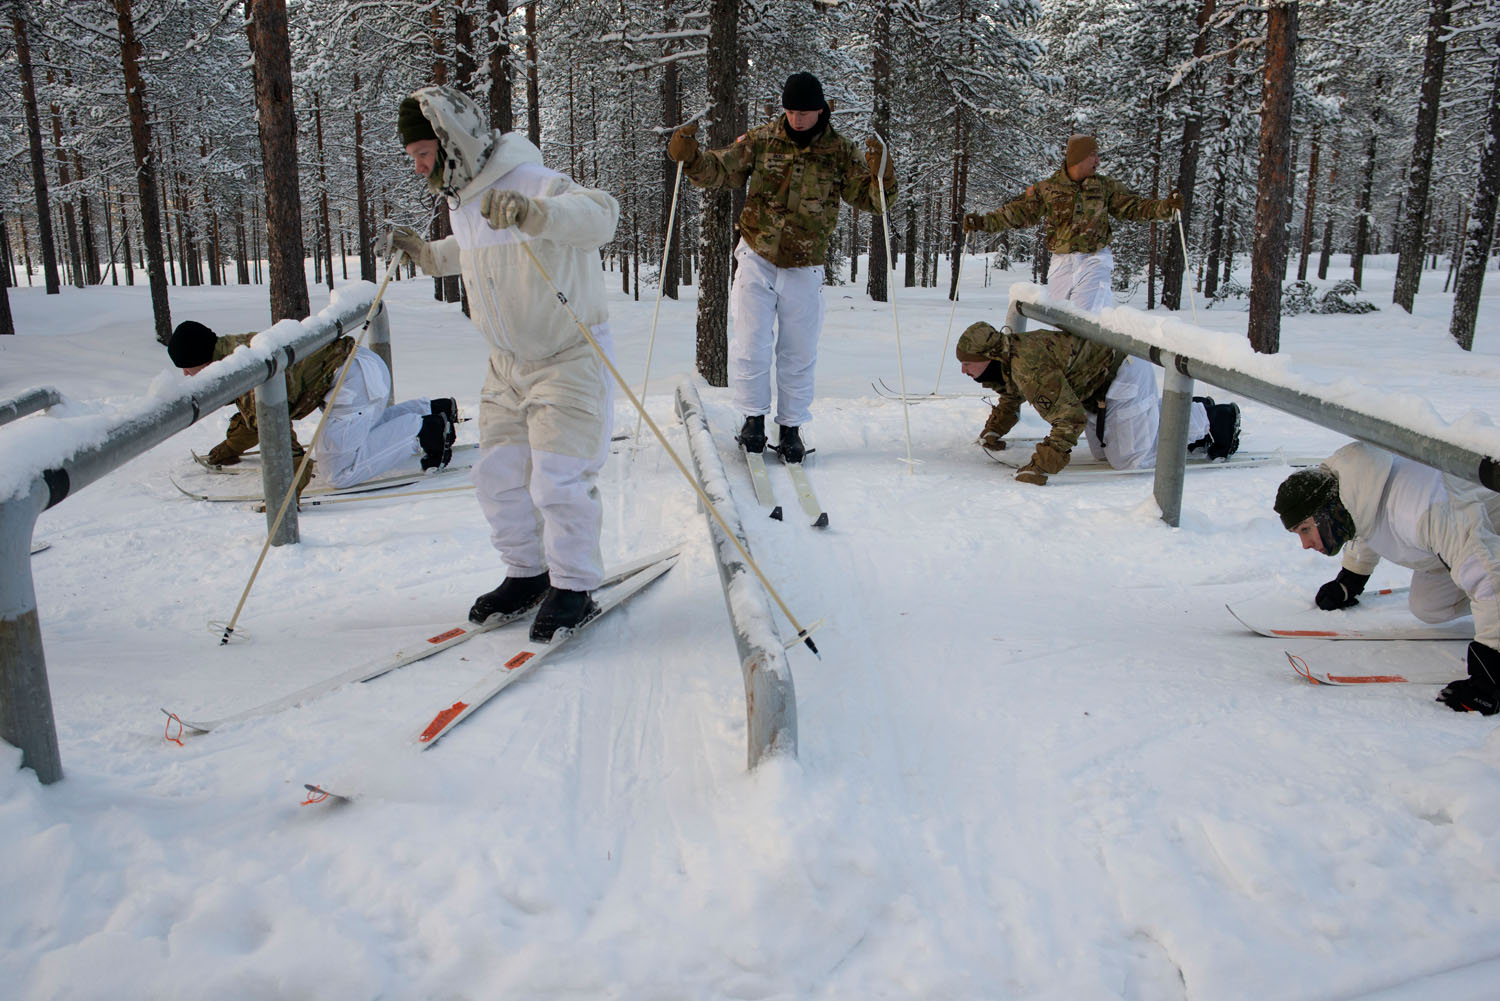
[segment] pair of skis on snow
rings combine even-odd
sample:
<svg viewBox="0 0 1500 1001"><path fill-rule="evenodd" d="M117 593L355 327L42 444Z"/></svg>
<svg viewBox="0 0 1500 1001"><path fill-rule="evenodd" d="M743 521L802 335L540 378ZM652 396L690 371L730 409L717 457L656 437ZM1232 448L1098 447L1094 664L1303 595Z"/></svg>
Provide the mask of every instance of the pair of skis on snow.
<svg viewBox="0 0 1500 1001"><path fill-rule="evenodd" d="M777 503L763 452L750 452L741 445L740 450L746 461L757 502L769 512L769 517L775 520L783 520L782 507ZM790 478L800 506L815 528L827 528L829 519L817 498L802 462L782 462ZM808 456L816 450L808 449Z"/></svg>
<svg viewBox="0 0 1500 1001"><path fill-rule="evenodd" d="M1225 606L1235 618L1255 633L1284 640L1317 640L1384 641L1343 644L1322 642L1284 654L1295 672L1310 683L1323 685L1442 684L1464 675L1463 652L1474 633L1473 618L1466 616L1439 625L1420 622L1404 607L1410 588L1402 587L1364 592L1355 606L1337 611L1321 611L1304 598L1275 592Z"/></svg>
<svg viewBox="0 0 1500 1001"><path fill-rule="evenodd" d="M410 751L425 751L497 694L550 657L604 615L626 602L675 566L681 547L677 547L643 557L607 572L602 586L593 594L598 611L575 628L558 630L549 642L522 640L499 666L486 673L454 701L421 718L425 720L406 745ZM184 732L207 733L230 724L288 709L350 684L369 681L511 623L530 619L530 611L507 617L493 616L480 626L466 621L427 637L414 648L399 650L394 657L351 669L265 703L216 719L185 718L166 709L167 739L179 743ZM308 782L309 802L320 802L330 796L342 799L356 799L358 791L337 785L331 788Z"/></svg>

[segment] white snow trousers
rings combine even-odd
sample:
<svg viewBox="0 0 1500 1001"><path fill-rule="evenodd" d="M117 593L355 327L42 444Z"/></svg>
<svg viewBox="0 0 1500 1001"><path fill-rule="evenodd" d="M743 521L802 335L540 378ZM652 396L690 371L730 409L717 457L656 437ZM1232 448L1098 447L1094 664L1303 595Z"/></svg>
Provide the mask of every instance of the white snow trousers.
<svg viewBox="0 0 1500 1001"><path fill-rule="evenodd" d="M823 318L823 265L781 269L756 253L742 239L735 251L737 267L730 294L731 331L728 372L733 402L743 416L768 415L771 411L770 373L774 354L776 373L776 424L797 428L810 422L818 344Z"/></svg>
<svg viewBox="0 0 1500 1001"><path fill-rule="evenodd" d="M1099 416L1092 414L1085 430L1090 451L1096 460L1105 460L1116 470L1154 467L1160 416L1160 394L1156 381L1155 366L1143 359L1127 356L1106 393L1103 440L1098 434ZM1110 284L1113 264L1112 252L1107 247L1095 252L1053 254L1048 274L1048 295L1068 301L1089 312L1099 312L1115 304ZM1202 438L1209 431L1206 409L1202 404L1190 407L1188 442Z"/></svg>
<svg viewBox="0 0 1500 1001"><path fill-rule="evenodd" d="M417 437L423 418L431 412L430 399L417 399L386 407L392 386L389 370L381 359L367 348L360 347L336 396L325 403L328 413L314 455L321 466L320 474L336 487L355 485L389 470L421 452Z"/></svg>
<svg viewBox="0 0 1500 1001"><path fill-rule="evenodd" d="M499 384L494 357L485 389L486 403L494 407L494 414L486 419L497 425L492 437L502 443L484 448L472 471L478 500L491 529L491 541L506 563L510 576L524 577L549 572L551 585L560 589L590 591L599 587L604 574L600 544L603 511L596 479L608 456L613 424L613 381L596 356L593 362L597 382L590 378L587 393L573 393L578 407L561 407L546 395L563 384L544 367L508 385ZM587 455L570 455L538 446L576 442L585 423L590 434ZM605 353L613 359L612 340L607 323L590 328ZM579 376L577 358L555 367L557 376L569 384ZM511 411L525 419L526 442L519 442L505 419Z"/></svg>

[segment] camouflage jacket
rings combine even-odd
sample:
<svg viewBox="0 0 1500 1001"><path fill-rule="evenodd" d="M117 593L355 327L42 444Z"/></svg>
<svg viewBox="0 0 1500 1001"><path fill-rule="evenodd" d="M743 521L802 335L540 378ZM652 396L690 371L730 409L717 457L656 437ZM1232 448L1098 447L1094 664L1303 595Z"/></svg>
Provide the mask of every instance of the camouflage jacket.
<svg viewBox="0 0 1500 1001"><path fill-rule="evenodd" d="M984 215L984 230L991 232L1028 227L1046 219L1048 226L1048 248L1053 253L1091 253L1108 246L1112 234L1110 217L1137 222L1170 219L1174 211L1167 199L1149 199L1135 193L1114 179L1096 174L1075 183L1063 168L1053 175L1029 187L1025 194Z"/></svg>
<svg viewBox="0 0 1500 1001"><path fill-rule="evenodd" d="M837 133L831 123L805 148L800 147L784 133L785 116L751 130L723 150L704 150L683 169L692 182L701 187L736 189L749 181L745 206L739 217L740 234L751 249L776 266L788 268L823 264L829 240L837 224L841 200L865 212L878 210L879 191L865 161L852 142ZM888 201L895 198L894 184L884 190Z"/></svg>
<svg viewBox="0 0 1500 1001"><path fill-rule="evenodd" d="M307 358L295 363L285 374L289 414L293 421L302 419L323 405L325 396L331 390L346 359L356 349L352 337L341 336ZM252 390L236 399L239 420L232 419L225 439L237 452L242 453L256 446L259 440L254 394ZM251 340L256 334L219 335L214 350L212 361L220 360ZM294 452L299 451L293 434Z"/></svg>
<svg viewBox="0 0 1500 1001"><path fill-rule="evenodd" d="M1045 441L1062 454L1070 452L1085 429L1090 412L1098 410L1126 355L1106 346L1054 330L1040 330L1017 333L980 322L963 331L957 346L960 353L983 356L999 363L1001 381L982 383L999 395L995 415L986 427L1004 435L1018 422L1021 403L1028 402L1052 428Z"/></svg>

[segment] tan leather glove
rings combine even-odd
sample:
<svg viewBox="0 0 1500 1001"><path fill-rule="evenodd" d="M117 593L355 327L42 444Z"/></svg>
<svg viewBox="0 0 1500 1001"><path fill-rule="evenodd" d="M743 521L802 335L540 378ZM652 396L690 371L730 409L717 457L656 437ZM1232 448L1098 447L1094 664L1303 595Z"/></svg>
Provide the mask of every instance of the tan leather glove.
<svg viewBox="0 0 1500 1001"><path fill-rule="evenodd" d="M985 215L978 213L966 213L963 218L963 228L964 232L982 232L986 230L985 219Z"/></svg>
<svg viewBox="0 0 1500 1001"><path fill-rule="evenodd" d="M240 452L226 440L215 446L208 452L206 459L210 464L218 466L227 466L237 464L241 461Z"/></svg>
<svg viewBox="0 0 1500 1001"><path fill-rule="evenodd" d="M1167 200L1171 208L1175 211L1181 213L1183 205L1183 199L1180 191L1174 189L1169 195Z"/></svg>
<svg viewBox="0 0 1500 1001"><path fill-rule="evenodd" d="M895 185L896 177L893 159L878 138L872 136L866 139L866 150L865 158L872 178L879 176L884 186L889 188ZM885 163L885 170L881 174L881 166L883 155Z"/></svg>
<svg viewBox="0 0 1500 1001"><path fill-rule="evenodd" d="M691 123L675 130L670 139L667 152L670 159L686 164L692 163L699 156L699 148L695 137L698 127L697 123Z"/></svg>
<svg viewBox="0 0 1500 1001"><path fill-rule="evenodd" d="M392 245L402 251L425 273L431 274L436 270L434 258L429 244L418 231L411 227L398 225L393 227L391 233Z"/></svg>
<svg viewBox="0 0 1500 1001"><path fill-rule="evenodd" d="M522 226L532 213L533 203L532 199L516 191L507 189L489 189L484 192L480 204L481 213L491 228L498 229Z"/></svg>

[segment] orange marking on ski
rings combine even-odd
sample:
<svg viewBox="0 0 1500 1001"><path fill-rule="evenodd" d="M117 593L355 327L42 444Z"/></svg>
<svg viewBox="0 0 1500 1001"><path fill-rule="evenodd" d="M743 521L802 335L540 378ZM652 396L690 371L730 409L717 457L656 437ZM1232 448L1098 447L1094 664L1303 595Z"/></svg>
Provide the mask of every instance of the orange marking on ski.
<svg viewBox="0 0 1500 1001"><path fill-rule="evenodd" d="M1390 683L1407 682L1407 679L1399 675L1346 676L1340 676L1329 674L1328 678L1332 681L1342 684L1383 683Z"/></svg>
<svg viewBox="0 0 1500 1001"><path fill-rule="evenodd" d="M509 670L513 670L521 666L534 656L533 651L523 651L510 659L503 665Z"/></svg>
<svg viewBox="0 0 1500 1001"><path fill-rule="evenodd" d="M1274 636L1297 637L1332 637L1340 635L1337 631L1315 630L1270 630Z"/></svg>
<svg viewBox="0 0 1500 1001"><path fill-rule="evenodd" d="M419 737L419 741L424 743L430 741L443 731L446 726L459 714L467 708L467 704L459 700L437 715Z"/></svg>
<svg viewBox="0 0 1500 1001"><path fill-rule="evenodd" d="M439 644L449 639L462 635L468 631L464 628L460 627L455 628L428 638L427 642L434 644Z"/></svg>

